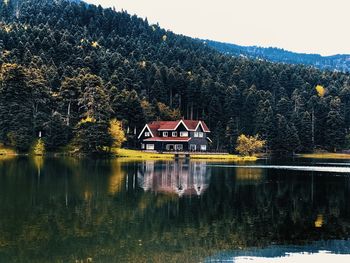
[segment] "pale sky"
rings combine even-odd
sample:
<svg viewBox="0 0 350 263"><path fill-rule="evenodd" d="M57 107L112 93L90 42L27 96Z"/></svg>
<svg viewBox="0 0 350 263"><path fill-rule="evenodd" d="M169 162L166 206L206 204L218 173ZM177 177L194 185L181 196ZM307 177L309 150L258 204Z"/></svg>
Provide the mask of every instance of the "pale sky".
<svg viewBox="0 0 350 263"><path fill-rule="evenodd" d="M183 35L243 45L254 45L266 47L277 47L296 52L317 53L324 55L343 54L350 54L350 0L84 0L89 3L100 4L105 7L114 7L118 10L125 9L130 14L135 14L143 18L147 17L149 23L158 23L161 27Z"/></svg>

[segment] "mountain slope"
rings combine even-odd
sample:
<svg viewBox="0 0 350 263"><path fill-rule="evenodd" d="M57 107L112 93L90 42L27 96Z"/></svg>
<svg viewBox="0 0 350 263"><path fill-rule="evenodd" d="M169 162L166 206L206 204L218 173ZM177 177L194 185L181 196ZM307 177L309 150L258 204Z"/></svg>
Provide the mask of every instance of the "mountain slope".
<svg viewBox="0 0 350 263"><path fill-rule="evenodd" d="M311 66L324 70L335 70L343 72L350 72L350 55L343 55L323 56L316 54L310 54L298 53L287 51L283 49L275 48L265 48L254 46L241 46L233 44L217 42L215 41L206 40L209 46L210 46L225 54L236 56L243 56L248 58L257 59L261 59L273 62L277 62L293 64L299 64Z"/></svg>
<svg viewBox="0 0 350 263"><path fill-rule="evenodd" d="M54 150L69 143L87 144L96 150L110 143L108 136L108 121L114 118L121 120L128 137L127 147L138 146L135 135L143 126L145 122L157 119L173 119L182 117L190 119L204 119L212 131L212 149L233 151L238 133L258 134L268 141L268 149L276 152L311 151L315 145L327 149L344 148L345 135L350 125L350 98L349 75L338 72L327 72L299 65L287 65L224 55L198 40L175 34L125 12L116 12L112 10L85 4L50 0L12 0L8 2L0 1L0 63L1 67L0 100L0 142L26 151L41 131L48 148ZM325 87L325 92L320 93L314 88L318 85ZM23 90L30 92L23 95Z"/></svg>

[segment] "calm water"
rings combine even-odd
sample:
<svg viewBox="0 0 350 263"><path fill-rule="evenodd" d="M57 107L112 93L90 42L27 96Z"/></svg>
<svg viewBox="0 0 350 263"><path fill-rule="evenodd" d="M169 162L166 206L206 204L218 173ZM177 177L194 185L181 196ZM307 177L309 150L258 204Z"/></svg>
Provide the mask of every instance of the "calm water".
<svg viewBox="0 0 350 263"><path fill-rule="evenodd" d="M187 161L169 162L159 161L131 162L116 160L43 159L18 158L0 161L0 262L202 262L301 262L317 260L321 262L350 262L350 163L324 160L314 161L259 162L244 164Z"/></svg>

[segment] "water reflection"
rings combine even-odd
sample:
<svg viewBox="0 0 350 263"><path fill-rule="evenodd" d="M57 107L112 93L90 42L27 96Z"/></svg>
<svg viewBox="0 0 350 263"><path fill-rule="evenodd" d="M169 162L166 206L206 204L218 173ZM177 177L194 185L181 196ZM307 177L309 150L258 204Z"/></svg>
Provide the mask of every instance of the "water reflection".
<svg viewBox="0 0 350 263"><path fill-rule="evenodd" d="M246 252L253 248L270 248L273 243L278 248L291 245L306 246L317 240L349 239L350 235L350 177L346 174L311 171L303 171L238 167L218 163L192 162L164 162L160 161L130 162L115 160L81 160L69 158L41 159L14 158L0 161L0 262L85 262L89 257L95 262L200 262L226 255L232 258L234 249Z"/></svg>
<svg viewBox="0 0 350 263"><path fill-rule="evenodd" d="M138 173L138 180L140 187L147 191L151 191L157 193L175 194L179 196L187 196L194 195L201 196L209 186L210 176L210 168L207 169L206 163L202 161L202 162L178 160L178 161L157 162L151 161L147 161L141 164Z"/></svg>
<svg viewBox="0 0 350 263"><path fill-rule="evenodd" d="M235 170L236 180L240 182L241 183L258 183L263 179L264 173L264 169L244 166L242 167L235 167Z"/></svg>

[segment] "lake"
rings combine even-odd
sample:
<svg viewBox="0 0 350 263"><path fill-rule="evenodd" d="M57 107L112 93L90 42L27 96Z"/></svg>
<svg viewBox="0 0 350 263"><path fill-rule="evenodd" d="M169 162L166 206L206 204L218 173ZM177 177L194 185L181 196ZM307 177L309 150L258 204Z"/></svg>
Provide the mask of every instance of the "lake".
<svg viewBox="0 0 350 263"><path fill-rule="evenodd" d="M145 161L76 159L72 158L35 158L19 157L0 160L0 262L178 262L303 262L307 261L330 262L350 262L350 163L345 160L312 160L302 159L279 161L262 160L250 163L228 163L180 160L176 161Z"/></svg>

